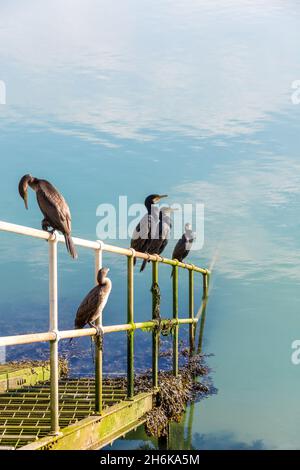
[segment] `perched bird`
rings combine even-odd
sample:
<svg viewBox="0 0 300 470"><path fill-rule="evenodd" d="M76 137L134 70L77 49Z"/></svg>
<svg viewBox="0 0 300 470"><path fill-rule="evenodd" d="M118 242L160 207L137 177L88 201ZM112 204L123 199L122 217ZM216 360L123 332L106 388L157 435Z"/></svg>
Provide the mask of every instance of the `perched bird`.
<svg viewBox="0 0 300 470"><path fill-rule="evenodd" d="M149 245L152 239L157 231L157 226L159 222L159 208L155 205L163 198L167 197L167 195L152 194L146 198L144 203L148 213L144 215L136 227L132 236L131 243L131 248L137 251L144 253L148 252ZM135 265L136 260L134 260Z"/></svg>
<svg viewBox="0 0 300 470"><path fill-rule="evenodd" d="M195 235L192 230L191 224L187 223L186 225L185 223L185 233L183 234L181 239L179 239L173 251L172 258L172 259L176 259L181 262L185 258L186 258L189 253L191 249L192 244L195 238Z"/></svg>
<svg viewBox="0 0 300 470"><path fill-rule="evenodd" d="M99 270L97 278L98 284L89 292L81 303L77 311L75 322L75 328L78 329L84 328L84 326L88 324L92 327L96 328L98 333L98 328L95 322L101 315L109 297L112 287L112 282L107 276L109 268L104 267Z"/></svg>
<svg viewBox="0 0 300 470"><path fill-rule="evenodd" d="M37 202L44 216L42 223L42 229L51 233L57 230L61 232L64 235L67 248L68 251L73 258L77 258L77 254L71 236L71 216L69 207L64 198L52 184L45 180L39 179L27 174L22 177L19 183L19 193L24 201L26 209L28 209L28 186L36 192Z"/></svg>
<svg viewBox="0 0 300 470"><path fill-rule="evenodd" d="M160 255L163 252L167 245L170 237L170 232L172 228L172 223L170 215L174 210L177 210L170 207L163 207L159 212L159 221L156 227L156 232L150 241L148 246L147 253L152 254L156 254ZM149 260L143 260L143 262L140 271L144 270L148 261Z"/></svg>

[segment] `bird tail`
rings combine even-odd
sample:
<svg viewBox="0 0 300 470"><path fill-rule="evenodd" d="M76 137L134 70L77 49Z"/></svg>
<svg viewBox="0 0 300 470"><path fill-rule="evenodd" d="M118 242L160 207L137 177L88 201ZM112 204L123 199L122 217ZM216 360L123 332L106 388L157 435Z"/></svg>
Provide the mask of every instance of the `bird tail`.
<svg viewBox="0 0 300 470"><path fill-rule="evenodd" d="M141 265L140 272L142 272L144 270L147 264L147 260L143 260L142 267Z"/></svg>
<svg viewBox="0 0 300 470"><path fill-rule="evenodd" d="M77 259L78 257L73 241L71 235L67 234L64 234L65 238L66 246L68 251L72 257L72 258Z"/></svg>
<svg viewBox="0 0 300 470"><path fill-rule="evenodd" d="M74 328L77 329L84 327L82 326L76 322L75 321ZM69 344L71 344L74 339L74 337L73 337L69 339Z"/></svg>

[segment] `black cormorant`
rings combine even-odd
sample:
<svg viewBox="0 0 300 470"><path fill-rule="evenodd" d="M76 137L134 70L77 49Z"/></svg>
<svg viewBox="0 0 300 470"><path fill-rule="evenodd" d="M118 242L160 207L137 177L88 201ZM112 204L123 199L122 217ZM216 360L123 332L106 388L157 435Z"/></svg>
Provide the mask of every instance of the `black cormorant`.
<svg viewBox="0 0 300 470"><path fill-rule="evenodd" d="M170 207L163 207L159 212L159 221L156 228L156 232L155 236L151 239L147 249L147 253L152 254L156 254L160 255L163 252L167 245L170 237L170 232L172 228L172 223L171 218L169 214L176 210ZM140 272L144 270L148 260L143 260Z"/></svg>
<svg viewBox="0 0 300 470"><path fill-rule="evenodd" d="M157 230L157 226L159 222L159 208L155 205L163 198L167 197L167 195L152 194L146 198L144 203L148 213L144 215L139 223L136 227L132 236L131 243L131 247L136 251L144 253L148 252L149 244L151 243L151 239L155 236ZM134 263L135 265L136 260L135 258Z"/></svg>
<svg viewBox="0 0 300 470"><path fill-rule="evenodd" d="M195 237L193 232L192 229L191 224L187 223L186 225L185 223L185 233L183 234L181 239L179 239L173 251L172 258L172 259L176 259L181 262L185 258L186 258L189 253L191 249L191 247Z"/></svg>
<svg viewBox="0 0 300 470"><path fill-rule="evenodd" d="M68 251L73 258L77 258L77 254L71 236L71 216L69 207L64 198L52 184L47 181L33 177L29 174L22 177L19 183L19 193L24 201L26 209L28 209L28 185L36 192L37 202L44 216L42 223L42 229L53 233L56 229L64 235L67 248Z"/></svg>

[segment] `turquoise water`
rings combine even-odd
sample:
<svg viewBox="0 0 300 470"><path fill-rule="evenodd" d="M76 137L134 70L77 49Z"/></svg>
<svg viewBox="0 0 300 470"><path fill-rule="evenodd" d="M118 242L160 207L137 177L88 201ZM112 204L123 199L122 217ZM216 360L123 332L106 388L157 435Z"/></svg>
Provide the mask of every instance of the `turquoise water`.
<svg viewBox="0 0 300 470"><path fill-rule="evenodd" d="M127 195L129 203L142 202L148 193L169 193L169 202L205 203L205 241L203 249L189 256L193 263L208 266L215 260L204 342L204 351L215 355L208 359L218 393L196 405L181 425L174 426L175 447L216 448L298 448L300 367L291 363L291 343L300 336L299 304L300 258L299 226L300 192L299 131L300 106L292 103L292 83L300 77L300 66L298 57L300 6L298 1L224 1L169 0L62 1L0 2L0 79L6 84L6 104L0 104L1 186L0 219L39 228L41 217L32 192L29 199L30 210L26 212L17 192L18 179L25 173L47 178L61 190L71 206L74 236L96 239L96 207L102 203L117 204L119 195ZM1 233L0 256L0 334L23 333L48 329L47 243ZM59 253L59 292L60 328L72 327L74 314L81 299L93 284L93 256L88 252L80 249L78 262L73 262L60 246ZM106 323L124 323L126 316L125 260L105 255L105 262L110 265L113 291L104 319ZM124 371L125 335L112 335L105 345L105 370ZM150 268L143 275L137 274L136 318L142 320L150 317ZM92 373L89 340L77 342L71 359L74 371ZM45 356L47 347L34 345L7 349L7 359ZM150 337L145 333L138 333L137 368L149 365ZM165 312L171 309L169 270L164 266L160 275L161 287L169 290L163 300ZM141 431L114 445L120 448L144 446L145 436ZM182 288L180 307L187 306L187 290ZM170 242L165 254L170 255L174 242ZM129 241L111 240L126 247Z"/></svg>

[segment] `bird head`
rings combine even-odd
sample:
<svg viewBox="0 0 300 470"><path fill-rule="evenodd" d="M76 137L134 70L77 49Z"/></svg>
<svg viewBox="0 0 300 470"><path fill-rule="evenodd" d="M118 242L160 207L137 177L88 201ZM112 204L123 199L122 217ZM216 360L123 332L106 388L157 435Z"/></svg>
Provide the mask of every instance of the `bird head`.
<svg viewBox="0 0 300 470"><path fill-rule="evenodd" d="M185 226L185 235L187 240L194 240L195 238L195 234L192 230L192 225L190 223L186 223Z"/></svg>
<svg viewBox="0 0 300 470"><path fill-rule="evenodd" d="M19 183L19 188L18 186L20 196L24 201L26 210L27 208L28 210L28 185L35 179L29 174L27 174L22 177Z"/></svg>
<svg viewBox="0 0 300 470"><path fill-rule="evenodd" d="M168 206L165 206L160 209L160 212L159 217L162 224L166 224L167 225L171 228L172 226L171 217L173 212L177 211L179 209Z"/></svg>
<svg viewBox="0 0 300 470"><path fill-rule="evenodd" d="M100 269L98 273L97 280L99 284L102 284L104 281L110 269L108 267L104 267Z"/></svg>
<svg viewBox="0 0 300 470"><path fill-rule="evenodd" d="M169 206L166 206L161 208L161 213L164 215L169 215L178 210L178 208L174 208L173 206L173 208Z"/></svg>
<svg viewBox="0 0 300 470"><path fill-rule="evenodd" d="M146 198L144 203L145 205L148 210L151 209L151 205L156 204L163 198L168 197L168 195L167 195L152 194L147 197Z"/></svg>

